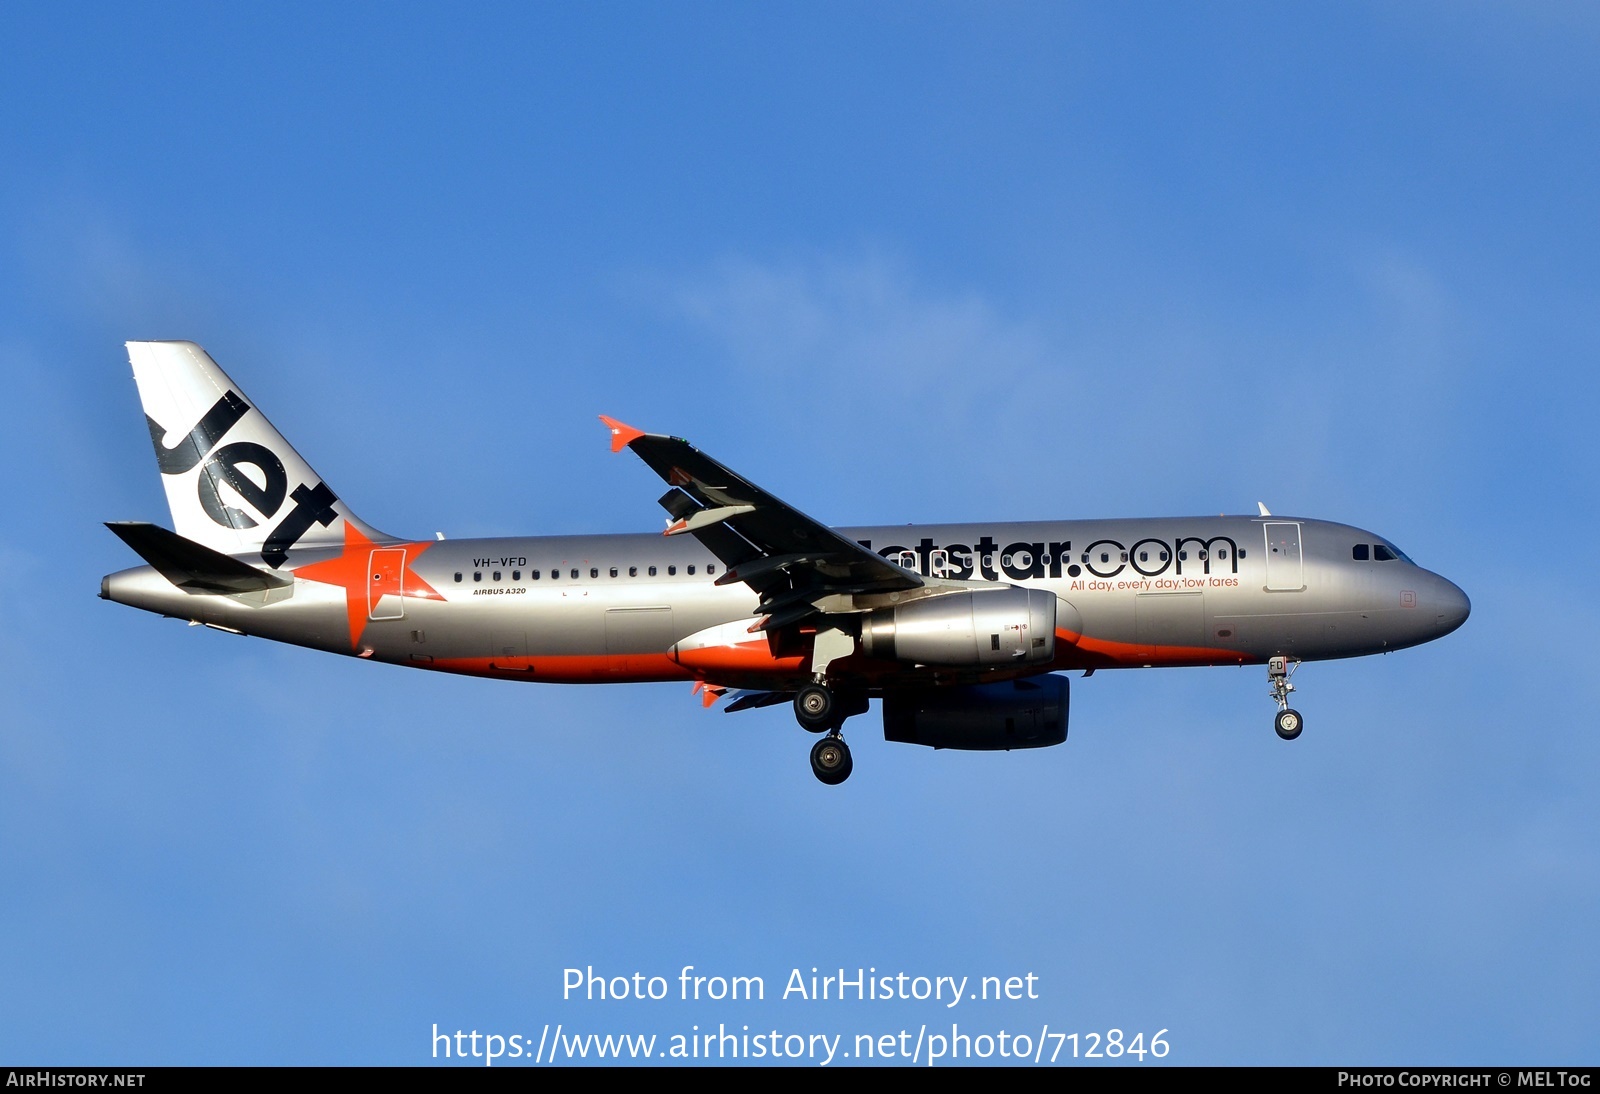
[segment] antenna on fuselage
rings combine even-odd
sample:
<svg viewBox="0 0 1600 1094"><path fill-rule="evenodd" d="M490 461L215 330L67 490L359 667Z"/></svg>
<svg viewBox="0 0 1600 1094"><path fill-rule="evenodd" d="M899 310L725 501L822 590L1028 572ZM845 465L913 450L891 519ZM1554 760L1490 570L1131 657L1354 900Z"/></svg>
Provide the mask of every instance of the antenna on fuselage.
<svg viewBox="0 0 1600 1094"><path fill-rule="evenodd" d="M1273 516L1263 502L1258 501L1258 505L1259 515L1262 517L1268 517Z"/></svg>

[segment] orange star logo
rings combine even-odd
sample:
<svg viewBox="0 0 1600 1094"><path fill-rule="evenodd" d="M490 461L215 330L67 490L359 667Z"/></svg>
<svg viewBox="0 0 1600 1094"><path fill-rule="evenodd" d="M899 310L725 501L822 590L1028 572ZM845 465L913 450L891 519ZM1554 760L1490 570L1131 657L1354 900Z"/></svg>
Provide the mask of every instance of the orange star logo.
<svg viewBox="0 0 1600 1094"><path fill-rule="evenodd" d="M295 577L345 587L352 650L356 648L368 618L399 618L383 614L381 602L385 595L440 600L445 598L411 570L414 560L432 545L431 541L380 545L367 538L347 521L345 525L345 543L340 556L301 566L293 571Z"/></svg>

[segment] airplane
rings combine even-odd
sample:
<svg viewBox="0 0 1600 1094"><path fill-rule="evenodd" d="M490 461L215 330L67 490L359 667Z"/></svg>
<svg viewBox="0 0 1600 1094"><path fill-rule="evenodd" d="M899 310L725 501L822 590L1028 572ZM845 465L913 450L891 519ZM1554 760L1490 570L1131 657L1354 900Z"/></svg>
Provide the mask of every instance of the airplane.
<svg viewBox="0 0 1600 1094"><path fill-rule="evenodd" d="M1251 516L831 528L786 504L679 438L648 433L603 416L614 454L628 448L665 482L663 533L416 541L382 533L356 517L201 347L188 341L130 341L126 345L174 525L117 521L106 525L147 564L103 577L100 597L201 626L408 667L502 679L554 683L690 682L706 707L731 694L729 712L790 702L801 728L818 735L809 755L813 774L826 785L842 784L854 767L841 728L878 698L886 740L950 749L1001 750L1058 745L1066 740L1070 699L1067 671L1166 666L1266 665L1279 738L1299 738L1305 721L1287 702L1300 663L1396 651L1447 635L1468 619L1470 600L1454 583L1415 564L1387 538L1341 523L1272 515L1264 504Z"/></svg>

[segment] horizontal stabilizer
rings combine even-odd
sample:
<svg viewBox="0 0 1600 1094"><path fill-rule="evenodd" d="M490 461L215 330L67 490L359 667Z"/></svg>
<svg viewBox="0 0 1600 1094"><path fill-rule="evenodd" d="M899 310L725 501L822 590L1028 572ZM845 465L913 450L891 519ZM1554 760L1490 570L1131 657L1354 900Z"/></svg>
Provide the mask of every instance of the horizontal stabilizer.
<svg viewBox="0 0 1600 1094"><path fill-rule="evenodd" d="M270 573L181 536L160 526L144 522L109 522L105 525L173 585L190 593L226 595L265 591L292 585L293 578L283 575Z"/></svg>

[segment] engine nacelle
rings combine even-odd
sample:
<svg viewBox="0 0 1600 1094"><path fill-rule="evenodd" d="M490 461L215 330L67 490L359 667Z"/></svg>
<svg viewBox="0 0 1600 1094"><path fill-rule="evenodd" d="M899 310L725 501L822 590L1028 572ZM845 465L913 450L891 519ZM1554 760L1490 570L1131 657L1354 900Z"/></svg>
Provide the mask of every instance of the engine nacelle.
<svg viewBox="0 0 1600 1094"><path fill-rule="evenodd" d="M1069 708L1069 680L1064 676L1046 675L991 684L887 693L882 704L885 739L891 741L962 750L1004 750L1050 746L1063 743L1067 737Z"/></svg>
<svg viewBox="0 0 1600 1094"><path fill-rule="evenodd" d="M944 594L870 612L862 622L860 651L871 657L938 666L968 667L1050 663L1054 657L1057 597L1051 592L1010 586Z"/></svg>

